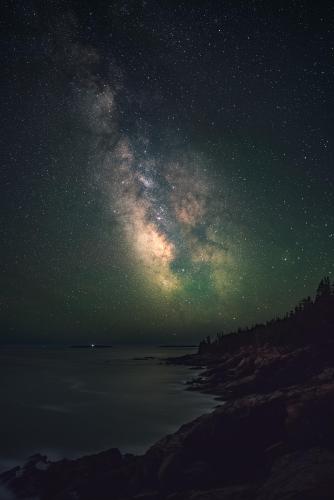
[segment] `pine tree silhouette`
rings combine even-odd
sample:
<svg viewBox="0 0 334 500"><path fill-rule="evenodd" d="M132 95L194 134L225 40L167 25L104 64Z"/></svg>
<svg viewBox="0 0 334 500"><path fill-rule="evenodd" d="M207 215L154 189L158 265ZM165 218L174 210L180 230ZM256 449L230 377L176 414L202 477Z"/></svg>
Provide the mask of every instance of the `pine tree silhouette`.
<svg viewBox="0 0 334 500"><path fill-rule="evenodd" d="M236 349L243 345L249 345L260 346L267 343L278 346L282 345L301 346L307 344L325 344L329 342L334 342L334 284L332 285L328 276L324 276L321 280L317 288L314 302L310 296L309 296L300 301L293 310L289 312L282 318L274 318L264 324L257 324L251 327L247 327L225 335L221 333L217 335L215 340L213 341L208 337L200 343L199 350L200 354L204 353L217 354Z"/></svg>

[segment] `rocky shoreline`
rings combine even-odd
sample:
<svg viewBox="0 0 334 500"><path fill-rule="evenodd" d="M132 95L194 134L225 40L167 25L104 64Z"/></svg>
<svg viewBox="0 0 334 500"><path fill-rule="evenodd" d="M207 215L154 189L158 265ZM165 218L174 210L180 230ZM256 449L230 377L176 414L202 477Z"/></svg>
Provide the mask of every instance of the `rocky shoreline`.
<svg viewBox="0 0 334 500"><path fill-rule="evenodd" d="M23 467L17 467L0 475L1 486L15 494L15 498L31 498L45 500L219 500L333 499L334 495L334 342L327 341L297 347L265 345L257 346L251 345L243 346L225 354L205 353L168 359L169 363L206 368L189 383L188 389L215 394L218 400L216 409L184 425L176 432L160 440L142 456L122 455L117 448L75 460L48 461L47 457L36 455Z"/></svg>

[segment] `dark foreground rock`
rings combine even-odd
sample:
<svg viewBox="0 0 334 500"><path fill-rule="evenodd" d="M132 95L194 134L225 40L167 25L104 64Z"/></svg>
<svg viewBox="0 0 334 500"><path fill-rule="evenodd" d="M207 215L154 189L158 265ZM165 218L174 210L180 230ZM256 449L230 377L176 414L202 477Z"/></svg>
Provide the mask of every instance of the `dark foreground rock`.
<svg viewBox="0 0 334 500"><path fill-rule="evenodd" d="M281 458L273 465L270 476L260 489L257 498L258 500L303 499L313 498L324 499L333 499L334 485L334 452L321 448L311 448L311 449L300 451L286 455Z"/></svg>
<svg viewBox="0 0 334 500"><path fill-rule="evenodd" d="M23 467L18 467L0 475L0 483L19 498L38 498L44 500L225 500L334 499L334 345L329 342L324 345L311 345L295 348L283 348L246 346L218 357L188 356L173 362L207 367L204 373L195 379L190 388L215 393L225 401L213 411L182 426L177 432L162 439L141 456L123 455L115 449L75 460L48 461L47 457L36 455Z"/></svg>

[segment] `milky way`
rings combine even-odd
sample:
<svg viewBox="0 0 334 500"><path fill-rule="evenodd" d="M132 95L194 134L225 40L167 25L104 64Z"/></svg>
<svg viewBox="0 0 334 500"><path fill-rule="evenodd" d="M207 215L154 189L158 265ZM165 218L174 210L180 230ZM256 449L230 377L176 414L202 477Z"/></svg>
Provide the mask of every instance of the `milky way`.
<svg viewBox="0 0 334 500"><path fill-rule="evenodd" d="M169 154L155 154L151 152L149 136L144 135L140 127L133 133L134 138L119 132L118 117L122 112L117 101L118 92L110 82L95 78L89 71L91 61L97 61L99 56L92 57L93 51L88 50L90 57L80 56L80 60L87 61L84 76L80 80L78 105L92 133L93 163L99 186L105 196L107 209L121 227L131 253L129 258L136 263L137 271L143 279L143 286L163 299L181 298L185 305L204 299L216 298L228 290L234 260L228 235L221 230L224 221L223 200L219 202L213 180L208 173L205 156L177 147L174 143L168 144ZM86 55L88 49L82 49Z"/></svg>
<svg viewBox="0 0 334 500"><path fill-rule="evenodd" d="M226 245L218 234L215 221L220 214L215 213L212 201L214 186L205 172L204 160L188 153L178 152L173 160L161 158L157 159L150 155L148 142L138 154L129 137L121 137L111 151L107 151L103 160L101 180L103 190L107 190L111 211L122 227L140 271L147 282L165 297L187 290L189 301L198 293L222 293L224 289L224 277L229 270L232 257Z"/></svg>
<svg viewBox="0 0 334 500"><path fill-rule="evenodd" d="M169 163L157 162L150 158L137 159L127 140L121 140L115 149L110 165L111 173L111 203L124 228L127 237L131 243L134 253L146 276L164 294L171 293L187 288L196 287L200 289L204 280L219 292L222 286L222 276L230 255L216 236L215 229L210 212L210 181L200 171L195 158L185 157L181 160Z"/></svg>

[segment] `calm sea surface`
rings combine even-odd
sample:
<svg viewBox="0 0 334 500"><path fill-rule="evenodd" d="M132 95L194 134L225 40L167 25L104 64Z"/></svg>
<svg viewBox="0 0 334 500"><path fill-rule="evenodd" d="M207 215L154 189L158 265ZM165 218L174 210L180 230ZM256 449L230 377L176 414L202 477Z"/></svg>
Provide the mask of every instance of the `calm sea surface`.
<svg viewBox="0 0 334 500"><path fill-rule="evenodd" d="M162 436L178 429L181 424L213 408L216 403L212 397L184 390L184 382L197 373L187 367L167 366L155 358L183 355L193 350L183 349L116 347L111 349L21 348L0 348L0 395L1 401L0 424L0 470L19 463L36 452L46 453L52 460L64 457L72 458L117 446L123 452L141 453ZM150 355L155 359L137 360Z"/></svg>

